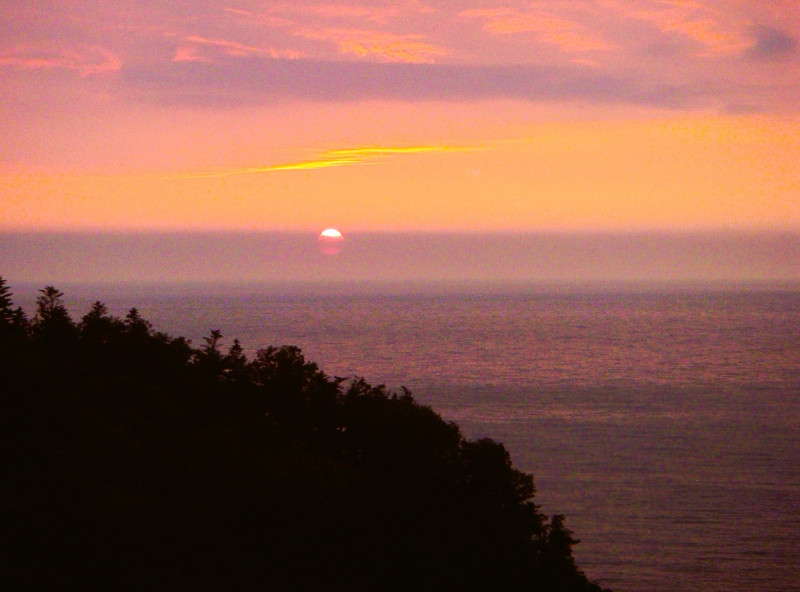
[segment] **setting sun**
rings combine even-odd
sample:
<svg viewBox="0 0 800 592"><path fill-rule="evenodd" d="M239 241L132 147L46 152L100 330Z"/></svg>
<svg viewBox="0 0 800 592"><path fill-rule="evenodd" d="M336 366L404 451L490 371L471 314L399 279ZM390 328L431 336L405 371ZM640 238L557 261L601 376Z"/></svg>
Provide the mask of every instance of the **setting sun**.
<svg viewBox="0 0 800 592"><path fill-rule="evenodd" d="M330 255L338 254L342 249L344 238L339 230L332 228L328 228L321 232L318 239L320 250L323 254Z"/></svg>

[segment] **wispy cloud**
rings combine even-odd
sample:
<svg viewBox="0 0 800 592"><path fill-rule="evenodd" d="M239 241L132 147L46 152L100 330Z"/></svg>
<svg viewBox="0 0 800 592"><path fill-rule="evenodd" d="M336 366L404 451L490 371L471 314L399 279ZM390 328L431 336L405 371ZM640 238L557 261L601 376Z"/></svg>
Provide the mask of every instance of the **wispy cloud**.
<svg viewBox="0 0 800 592"><path fill-rule="evenodd" d="M631 10L614 0L604 0L604 4L610 8L617 8L626 17L650 23L663 33L683 36L701 45L704 49L700 54L709 55L725 55L741 53L751 45L751 41L738 23L730 24L725 22L720 13L709 6L692 0L659 0Z"/></svg>
<svg viewBox="0 0 800 592"><path fill-rule="evenodd" d="M605 51L614 48L611 44L589 31L585 26L543 10L536 9L524 11L513 8L501 7L503 8L471 9L460 12L459 16L463 18L480 19L484 21L484 30L495 35L510 35L531 34L538 42L556 46L563 52Z"/></svg>
<svg viewBox="0 0 800 592"><path fill-rule="evenodd" d="M374 6L339 4L314 4L303 6L288 6L284 5L278 9L282 12L293 12L298 11L305 15L310 15L327 19L351 19L366 20L378 23L385 23L392 19L397 18L400 12L399 7L394 6L378 7Z"/></svg>
<svg viewBox="0 0 800 592"><path fill-rule="evenodd" d="M249 11L241 9L229 7L222 8L222 10L231 14L235 14L236 15L245 17L252 18L253 13Z"/></svg>
<svg viewBox="0 0 800 592"><path fill-rule="evenodd" d="M285 171L301 171L314 170L364 164L376 164L388 158L404 155L455 152L468 152L488 149L484 146L428 145L424 146L390 147L369 146L365 147L332 150L321 153L316 157L312 159L289 163L259 167L249 167L219 171L192 173L181 175L170 175L169 178L222 178L234 176L260 174Z"/></svg>
<svg viewBox="0 0 800 592"><path fill-rule="evenodd" d="M96 45L87 45L74 48L53 48L21 46L4 51L0 51L0 65L21 70L42 70L59 69L71 71L79 76L84 77L115 72L121 70L122 62L113 52Z"/></svg>
<svg viewBox="0 0 800 592"><path fill-rule="evenodd" d="M793 26L800 14L797 1L777 0L756 4L733 0L510 0L441 2L432 7L416 0L281 0L265 3L242 0L228 3L144 2L136 16L116 3L105 3L100 11L79 3L10 1L9 19L0 23L0 70L4 78L0 93L7 107L11 98L23 109L46 109L50 97L71 94L70 105L87 100L86 78L93 78L98 91L92 95L165 107L184 106L208 109L232 109L290 102L425 101L443 102L501 100L580 103L582 107L611 104L633 104L656 108L713 109L729 105L762 105L765 110L797 113L800 88L797 78L800 36Z"/></svg>
<svg viewBox="0 0 800 592"><path fill-rule="evenodd" d="M382 61L413 63L430 63L447 54L446 48L427 39L423 34L395 30L391 23L408 13L428 13L431 9L418 2L407 2L402 4L380 6L359 4L279 4L270 6L262 21L266 26L283 29L295 37L334 45L340 55L354 55L360 58L372 58Z"/></svg>
<svg viewBox="0 0 800 592"><path fill-rule="evenodd" d="M434 12L434 9L418 0L405 1L388 5L371 5L362 2L358 3L314 3L308 4L296 3L272 4L269 9L270 13L299 15L305 18L309 16L328 20L332 19L361 21L359 22L369 21L380 24L384 24L396 19L405 14L417 13L422 14Z"/></svg>
<svg viewBox="0 0 800 592"><path fill-rule="evenodd" d="M473 152L487 149L486 146L433 145L432 145L425 146L395 147L383 147L373 146L358 148L333 150L325 153L326 155L361 159L363 161L388 156L427 153L458 152Z"/></svg>
<svg viewBox="0 0 800 592"><path fill-rule="evenodd" d="M426 42L421 34L398 34L387 32L362 29L302 27L294 30L293 34L307 39L329 41L335 43L340 54L354 54L360 57L376 57L391 61L410 63L432 63L437 56L442 56L447 53L445 49L432 43Z"/></svg>
<svg viewBox="0 0 800 592"><path fill-rule="evenodd" d="M248 167L221 171L194 173L183 175L179 175L180 178L218 178L242 175L248 175L284 171L292 171L311 170L329 168L357 164L363 161L357 159L339 158L330 158L326 159L320 158L321 159L310 160L284 164L260 167Z"/></svg>
<svg viewBox="0 0 800 592"><path fill-rule="evenodd" d="M304 56L301 52L289 50L279 50L269 47L257 47L223 39L212 39L199 36L190 36L185 38L184 43L176 49L173 61L192 61L209 62L213 61L213 57L202 50L207 49L215 50L227 56L236 57L260 56L275 59L298 59Z"/></svg>

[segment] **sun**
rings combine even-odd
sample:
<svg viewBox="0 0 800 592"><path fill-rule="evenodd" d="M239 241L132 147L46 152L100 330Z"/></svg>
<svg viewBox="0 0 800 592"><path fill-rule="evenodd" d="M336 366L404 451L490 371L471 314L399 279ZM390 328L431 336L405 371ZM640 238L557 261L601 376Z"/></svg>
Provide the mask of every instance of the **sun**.
<svg viewBox="0 0 800 592"><path fill-rule="evenodd" d="M333 228L327 228L320 233L318 237L318 243L321 253L328 255L336 255L341 251L344 240L342 233L338 230Z"/></svg>

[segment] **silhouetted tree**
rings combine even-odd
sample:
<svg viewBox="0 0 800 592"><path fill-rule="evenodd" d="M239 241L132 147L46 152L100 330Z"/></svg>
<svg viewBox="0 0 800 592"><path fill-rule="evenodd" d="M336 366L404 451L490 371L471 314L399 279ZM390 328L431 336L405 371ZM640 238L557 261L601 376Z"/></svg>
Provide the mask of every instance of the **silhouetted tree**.
<svg viewBox="0 0 800 592"><path fill-rule="evenodd" d="M273 426L291 430L304 429L315 431L324 425L330 426L334 412L334 408L339 392L339 383L335 380L331 380L313 363L306 362L299 348L292 346L275 347L271 346L257 351L256 357L250 365L251 378L263 394L267 417Z"/></svg>
<svg viewBox="0 0 800 592"><path fill-rule="evenodd" d="M217 329L211 330L211 331L209 336L203 338L206 344L202 349L206 352L211 352L219 354L218 345L222 338L223 337L221 331Z"/></svg>
<svg viewBox="0 0 800 592"><path fill-rule="evenodd" d="M40 323L59 322L69 321L70 319L68 312L62 300L64 294L52 286L48 286L43 289L39 290L40 294L36 301L37 307L37 311L36 322Z"/></svg>
<svg viewBox="0 0 800 592"><path fill-rule="evenodd" d="M16 315L5 281L0 285L0 324L20 324L22 332L0 331L1 402L10 442L1 514L5 537L15 544L0 560L3 580L9 589L146 588L209 590L230 589L473 590L537 590L543 592L598 592L575 565L571 548L577 543L558 514L548 522L533 503L533 477L514 468L505 446L488 439L470 441L429 407L418 404L405 388L398 394L360 379L330 378L293 346L267 347L249 362L236 339L225 355L220 351L221 331L213 330L195 350L186 339L159 333L133 308L123 320L109 315L106 306L97 301L76 326L70 319L59 291L50 286L41 291L33 322Z"/></svg>
<svg viewBox="0 0 800 592"><path fill-rule="evenodd" d="M63 293L52 286L48 286L39 291L36 303L37 311L32 323L33 332L45 349L52 354L51 361L60 365L63 361L62 357L71 354L77 333L77 328L73 322L63 302Z"/></svg>
<svg viewBox="0 0 800 592"><path fill-rule="evenodd" d="M150 335L152 329L152 325L142 317L137 308L131 308L127 314L124 321L124 325L128 334L136 338L143 338Z"/></svg>
<svg viewBox="0 0 800 592"><path fill-rule="evenodd" d="M0 277L0 323L10 323L13 312L13 305L12 294L4 278Z"/></svg>
<svg viewBox="0 0 800 592"><path fill-rule="evenodd" d="M243 350L243 348L238 338L234 340L223 360L223 377L228 383L242 384L248 382L248 362Z"/></svg>
<svg viewBox="0 0 800 592"><path fill-rule="evenodd" d="M121 332L123 324L120 319L110 316L108 313L106 305L97 300L92 306L89 312L84 315L79 324L79 330L84 340L97 345L107 344L114 340Z"/></svg>
<svg viewBox="0 0 800 592"><path fill-rule="evenodd" d="M0 333L5 333L7 337L13 335L20 338L28 329L28 324L27 319L22 309L18 307L14 309L13 295L4 278L0 276Z"/></svg>

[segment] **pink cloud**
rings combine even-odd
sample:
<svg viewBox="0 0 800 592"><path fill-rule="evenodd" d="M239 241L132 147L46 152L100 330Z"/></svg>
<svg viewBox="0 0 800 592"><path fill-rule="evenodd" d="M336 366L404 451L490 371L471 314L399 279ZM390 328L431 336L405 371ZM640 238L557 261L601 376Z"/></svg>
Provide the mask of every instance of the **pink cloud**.
<svg viewBox="0 0 800 592"><path fill-rule="evenodd" d="M557 46L561 51L568 52L606 51L614 47L598 36L589 32L585 26L543 10L535 10L521 11L514 8L503 7L487 9L471 9L460 12L459 16L463 18L481 19L485 21L484 30L495 35L509 35L532 34L538 42Z"/></svg>
<svg viewBox="0 0 800 592"><path fill-rule="evenodd" d="M20 46L0 53L0 66L5 66L20 70L38 70L61 69L71 71L82 77L112 73L120 70L123 62L111 51L96 45L86 45L74 49L70 48L36 48L29 46Z"/></svg>
<svg viewBox="0 0 800 592"><path fill-rule="evenodd" d="M177 48L173 57L173 61L178 62L212 62L212 59L202 54L197 45L188 44L186 45L182 45Z"/></svg>
<svg viewBox="0 0 800 592"><path fill-rule="evenodd" d="M186 44L179 46L176 51L172 61L191 61L210 62L214 59L202 51L209 48L220 52L224 55L234 57L262 56L274 59L298 59L304 56L301 52L289 50L277 50L271 47L265 48L246 45L238 42L221 39L212 39L199 36L190 36L185 39Z"/></svg>
<svg viewBox="0 0 800 592"><path fill-rule="evenodd" d="M391 61L410 63L432 63L437 56L445 55L447 51L443 48L431 43L424 41L422 35L410 34L398 34L380 31L359 29L302 27L293 31L295 35L309 39L334 42L341 54L354 54L360 57L376 57Z"/></svg>
<svg viewBox="0 0 800 592"><path fill-rule="evenodd" d="M750 23L731 21L727 22L720 13L709 6L692 0L661 0L655 3L646 3L631 11L628 4L605 0L603 4L610 8L618 9L626 17L650 23L663 33L680 35L704 46L703 55L733 55L742 53L753 44L753 40L745 33L745 27Z"/></svg>
<svg viewBox="0 0 800 592"><path fill-rule="evenodd" d="M401 3L397 3L377 5L370 5L366 3L344 3L280 4L271 6L269 12L273 14L294 14L305 18L309 16L327 19L352 19L384 24L396 19L405 14L414 13L424 14L434 12L434 9L418 0L411 0Z"/></svg>
<svg viewBox="0 0 800 592"><path fill-rule="evenodd" d="M65 96L65 89L75 93L75 105L88 96L83 78L96 77L101 90L116 98L230 107L300 99L310 101L400 100L404 101L505 99L539 101L582 101L586 104L625 103L681 109L726 108L798 112L800 36L795 25L800 9L796 0L776 0L757 5L736 0L468 0L437 3L435 9L420 2L397 0L278 0L278 4L239 0L234 3L144 2L135 11L119 3L29 2L13 0L0 46L0 99L28 108L34 96ZM24 72L68 72L71 76L50 76L48 93L42 92L38 79Z"/></svg>
<svg viewBox="0 0 800 592"><path fill-rule="evenodd" d="M375 58L382 61L416 63L432 63L438 57L450 53L442 46L429 41L422 34L401 32L390 30L395 21L407 14L429 14L434 10L416 0L398 4L383 4L379 5L319 3L303 5L295 4L280 4L271 6L261 20L265 26L283 29L296 38L332 43L341 55L353 55L363 58Z"/></svg>
<svg viewBox="0 0 800 592"><path fill-rule="evenodd" d="M247 17L251 17L254 15L250 11L239 9L228 7L222 9L226 12L237 15Z"/></svg>
<svg viewBox="0 0 800 592"><path fill-rule="evenodd" d="M399 15L399 9L396 7L388 7L382 8L353 5L333 4L321 4L303 7L302 13L324 18L335 18L339 19L346 18L366 19L378 23L385 23Z"/></svg>

